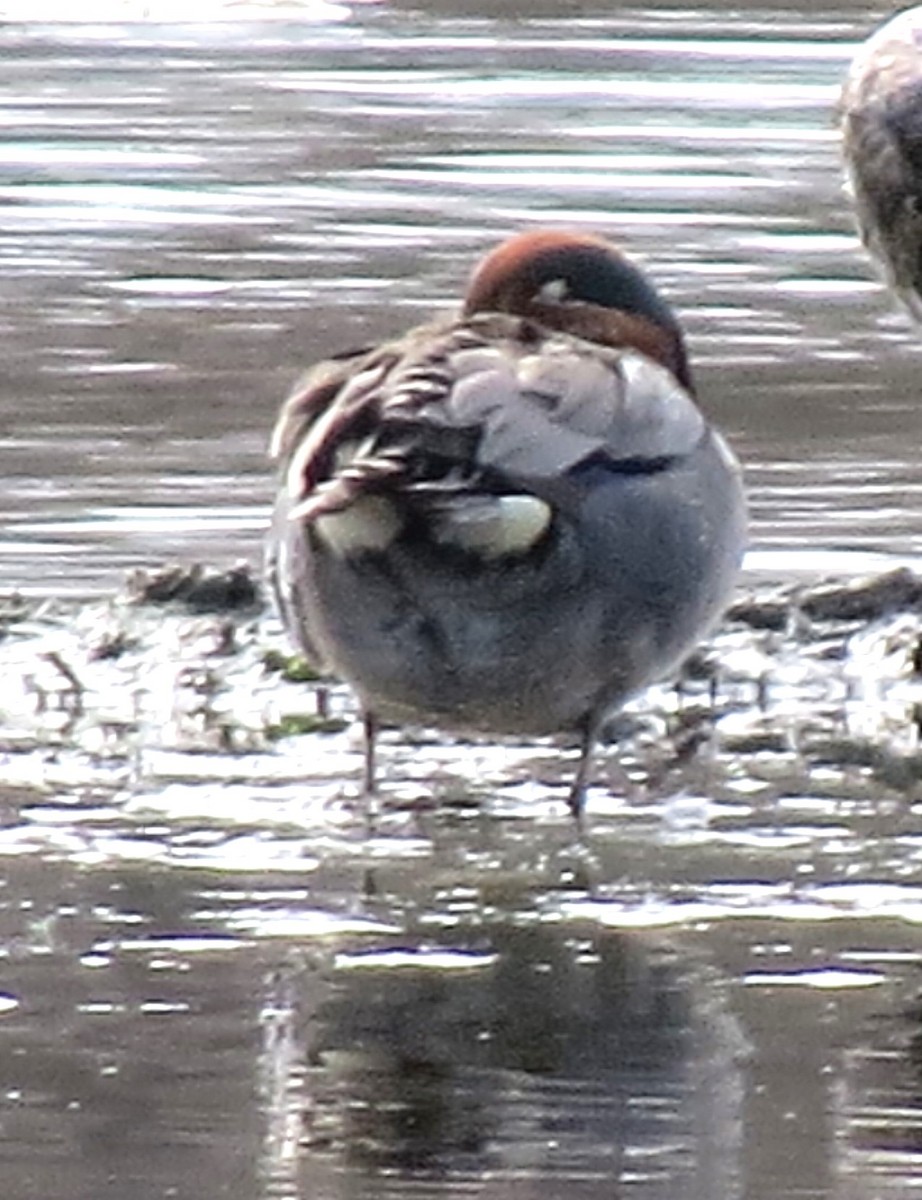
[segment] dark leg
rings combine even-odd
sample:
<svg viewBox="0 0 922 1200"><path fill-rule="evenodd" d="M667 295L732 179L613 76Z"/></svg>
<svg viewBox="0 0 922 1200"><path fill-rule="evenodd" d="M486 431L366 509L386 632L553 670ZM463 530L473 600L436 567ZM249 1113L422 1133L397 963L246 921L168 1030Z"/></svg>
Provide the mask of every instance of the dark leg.
<svg viewBox="0 0 922 1200"><path fill-rule="evenodd" d="M575 775L568 796L568 805L577 825L582 826L586 787L592 763L593 752L599 726L599 720L591 714L585 719L581 733L580 746L581 752Z"/></svg>
<svg viewBox="0 0 922 1200"><path fill-rule="evenodd" d="M376 790L376 780L375 745L378 728L377 716L371 710L364 710L362 715L364 736L364 753L363 790L368 795L374 794Z"/></svg>

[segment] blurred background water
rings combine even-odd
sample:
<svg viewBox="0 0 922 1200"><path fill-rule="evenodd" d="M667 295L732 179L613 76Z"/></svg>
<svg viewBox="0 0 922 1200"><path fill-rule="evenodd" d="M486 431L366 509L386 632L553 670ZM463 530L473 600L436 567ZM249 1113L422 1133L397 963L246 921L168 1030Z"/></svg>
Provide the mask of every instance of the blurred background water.
<svg viewBox="0 0 922 1200"><path fill-rule="evenodd" d="M583 848L542 787L505 806L396 813L378 830L326 800L352 778L357 756L346 735L303 752L322 783L298 784L297 752L118 756L99 727L95 743L29 738L5 724L0 739L0 1172L4 1200L234 1197L726 1200L888 1200L917 1193L922 1143L920 1004L922 850L918 775L802 759L792 712L780 706L764 739L723 765L719 788L699 773L672 793L617 799ZM624 7L592 0L385 0L365 2L0 2L0 589L42 597L110 595L126 568L168 560L257 563L273 484L264 449L278 403L303 367L325 353L389 335L454 304L472 262L507 231L536 223L588 227L618 239L646 265L685 321L702 399L744 460L754 510L750 570L776 578L918 561L922 549L921 342L876 280L856 240L842 185L833 112L839 83L855 44L885 11L848 4ZM62 697L75 631L24 666L4 657L4 679ZM527 780L532 762L481 746L455 749L455 759L489 782L495 763ZM401 769L430 777L441 746L403 747ZM898 706L899 738L913 731L911 699ZM212 685L189 669L184 685L194 698ZM870 689L861 719L884 720Z"/></svg>
<svg viewBox="0 0 922 1200"><path fill-rule="evenodd" d="M0 430L4 465L0 586L44 593L105 591L127 566L172 558L257 559L272 485L265 443L278 404L302 368L328 352L390 335L455 303L474 259L511 229L545 223L595 229L618 239L646 265L687 326L702 397L743 457L753 498L755 564L788 571L822 551L871 550L914 561L922 543L918 340L875 279L856 241L842 186L833 110L842 71L869 18L863 7L785 8L624 8L586 3L460 4L203 4L199 24L170 23L179 5L97 4L96 15L151 12L148 21L93 23L94 6L66 24L9 18L0 24L0 332L3 342Z"/></svg>

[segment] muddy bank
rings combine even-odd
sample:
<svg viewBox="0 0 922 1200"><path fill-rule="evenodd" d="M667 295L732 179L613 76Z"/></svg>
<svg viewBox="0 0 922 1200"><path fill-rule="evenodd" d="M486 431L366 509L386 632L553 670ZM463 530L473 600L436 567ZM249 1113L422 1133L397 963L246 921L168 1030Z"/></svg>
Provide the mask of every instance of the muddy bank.
<svg viewBox="0 0 922 1200"><path fill-rule="evenodd" d="M295 784L304 804L321 812L357 796L361 754L349 691L293 657L261 586L245 566L230 571L172 568L132 576L118 594L98 603L28 602L9 594L0 603L0 786L7 797L30 791L85 798L95 792L136 796L170 781L209 781L226 785ZM840 798L911 799L922 781L919 727L922 720L922 577L903 569L845 582L757 587L742 591L719 630L688 664L680 679L649 689L610 722L609 747L600 757L588 808L600 816L656 798L704 798L709 803L755 793ZM455 739L435 730L392 730L384 735L382 751L384 807L476 804L512 815L562 806L573 751L554 740Z"/></svg>

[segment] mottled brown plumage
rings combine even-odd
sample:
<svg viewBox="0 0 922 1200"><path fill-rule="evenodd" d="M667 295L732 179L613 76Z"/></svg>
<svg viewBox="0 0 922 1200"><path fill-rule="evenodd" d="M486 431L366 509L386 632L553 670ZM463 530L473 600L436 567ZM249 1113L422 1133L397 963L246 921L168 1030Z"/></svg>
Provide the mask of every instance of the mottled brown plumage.
<svg viewBox="0 0 922 1200"><path fill-rule="evenodd" d="M916 320L922 320L922 6L898 14L875 32L856 52L839 101L844 157L860 234L865 246L882 269L888 283Z"/></svg>

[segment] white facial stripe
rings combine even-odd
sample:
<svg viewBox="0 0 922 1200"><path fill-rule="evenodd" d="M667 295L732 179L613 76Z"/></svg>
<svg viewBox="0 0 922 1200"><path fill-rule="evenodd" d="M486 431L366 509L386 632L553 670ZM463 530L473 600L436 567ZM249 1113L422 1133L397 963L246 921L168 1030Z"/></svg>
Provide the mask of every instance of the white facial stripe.
<svg viewBox="0 0 922 1200"><path fill-rule="evenodd" d="M555 278L543 284L536 297L539 301L550 304L561 304L569 297L570 290L566 280L562 278Z"/></svg>

